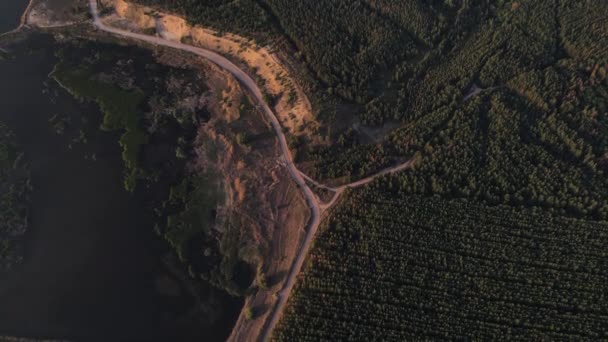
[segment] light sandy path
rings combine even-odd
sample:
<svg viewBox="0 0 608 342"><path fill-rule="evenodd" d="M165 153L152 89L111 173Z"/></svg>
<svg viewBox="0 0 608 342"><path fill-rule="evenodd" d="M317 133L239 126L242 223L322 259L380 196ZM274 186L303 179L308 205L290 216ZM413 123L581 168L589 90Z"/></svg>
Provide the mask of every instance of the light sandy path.
<svg viewBox="0 0 608 342"><path fill-rule="evenodd" d="M295 166L291 152L280 124L274 113L265 101L263 96L255 81L246 73L233 63L224 57L212 51L172 41L159 37L132 32L105 25L100 19L96 0L89 0L90 8L93 19L93 24L100 30L120 36L193 53L210 61L229 72L249 90L270 122L278 138L282 153L282 159L292 178L301 190L309 206L311 213L306 234L299 248L286 280L282 288L277 294L277 299L272 312L265 324L260 335L262 341L268 340L272 331L281 315L290 293L295 283L296 277L299 273L320 223L322 211L326 210L335 203L341 193L347 188L352 188L364 185L383 175L403 170L410 166L410 161L405 163L382 171L376 174L355 182L336 188L332 188L318 183L302 172ZM336 193L330 203L321 205L316 196L307 184L306 179L318 186ZM247 340L256 340L256 338L247 337Z"/></svg>
<svg viewBox="0 0 608 342"><path fill-rule="evenodd" d="M30 0L20 19L20 23L16 30L18 30L24 27L27 23L28 15L32 8L34 4L34 0Z"/></svg>

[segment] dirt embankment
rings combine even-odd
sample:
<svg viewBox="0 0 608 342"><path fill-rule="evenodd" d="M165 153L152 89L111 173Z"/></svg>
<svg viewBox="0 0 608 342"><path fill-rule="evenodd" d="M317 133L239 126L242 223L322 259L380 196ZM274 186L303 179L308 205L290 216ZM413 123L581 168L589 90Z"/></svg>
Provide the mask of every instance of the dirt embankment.
<svg viewBox="0 0 608 342"><path fill-rule="evenodd" d="M107 8L114 8L115 14L108 17L104 20L112 25L135 31L158 35L170 40L187 42L189 44L202 47L222 54L245 67L251 75L255 75L260 85L272 100L276 112L283 127L287 129L290 135L297 136L307 136L313 144L320 141L316 133L318 125L313 115L311 106L302 90L281 64L275 54L267 48L258 46L255 42L233 34L220 35L213 30L189 25L184 19L143 6L131 3L124 0L101 0L102 4Z"/></svg>
<svg viewBox="0 0 608 342"><path fill-rule="evenodd" d="M244 309L239 318L231 340L244 341L253 336L259 336L276 300L275 295L281 288L288 273L305 229L310 213L299 189L291 179L286 168L279 164L282 155L278 140L265 116L260 112L232 75L212 64L200 61L200 67L205 69L208 91L202 98L210 112L210 119L199 128L196 146L197 162L195 168L214 172L222 177L227 197L226 203L217 210L219 217L217 222L238 226L240 233L239 249L242 253L241 257L257 265L257 275L252 283L250 295L246 296ZM193 58L178 51L167 51L162 55L161 62L176 65L192 64Z"/></svg>

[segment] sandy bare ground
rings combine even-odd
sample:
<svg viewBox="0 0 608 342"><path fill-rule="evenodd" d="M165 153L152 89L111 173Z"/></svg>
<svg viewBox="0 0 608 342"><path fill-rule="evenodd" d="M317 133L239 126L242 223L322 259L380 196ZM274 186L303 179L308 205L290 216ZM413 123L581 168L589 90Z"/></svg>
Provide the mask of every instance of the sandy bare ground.
<svg viewBox="0 0 608 342"><path fill-rule="evenodd" d="M274 294L269 291L258 291L253 297L247 299L247 303L271 303L270 313L264 315L265 321L262 327L254 325L242 313L229 340L238 341L268 340L276 324L280 318L287 301L321 221L321 215L334 204L345 189L359 187L372 182L375 178L404 170L411 166L411 161L384 170L376 174L354 182L335 188L328 187L316 182L299 170L295 165L281 125L275 114L265 101L263 94L256 83L248 74L226 58L212 51L156 36L152 36L107 26L99 17L96 0L90 0L90 7L94 25L100 30L126 38L142 41L155 45L168 47L192 53L210 61L231 74L248 90L257 103L258 108L263 112L276 134L281 150L280 162L304 197L307 205L310 209L310 216L304 238L300 243L285 281L280 286L280 290ZM332 191L336 194L329 203L320 203L318 198L307 184L306 179L325 189Z"/></svg>
<svg viewBox="0 0 608 342"><path fill-rule="evenodd" d="M240 36L228 33L219 33L210 29L191 25L183 18L148 7L122 0L101 0L102 5L115 9L115 14L103 19L106 23L113 22L108 26L128 25L129 31L152 32L161 37L171 41L180 42L210 50L228 57L243 69L247 71L263 90L275 99L274 112L282 126L292 135L296 136L305 135L314 141L321 141L314 130L318 125L314 117L310 103L299 85L290 75L287 69L273 51L268 47L259 46L253 41Z"/></svg>

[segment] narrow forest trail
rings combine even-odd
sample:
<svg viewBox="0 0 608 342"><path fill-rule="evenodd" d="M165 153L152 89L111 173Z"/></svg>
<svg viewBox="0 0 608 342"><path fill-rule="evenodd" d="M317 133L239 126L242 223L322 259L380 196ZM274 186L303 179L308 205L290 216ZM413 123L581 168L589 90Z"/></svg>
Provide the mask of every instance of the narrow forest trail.
<svg viewBox="0 0 608 342"><path fill-rule="evenodd" d="M264 325L260 334L257 338L248 336L246 340L268 340L273 329L280 318L288 298L292 290L321 221L322 214L334 204L345 189L358 187L369 183L378 177L406 169L412 164L411 160L399 165L381 171L371 176L336 188L328 187L317 182L299 170L294 163L292 154L288 146L287 141L277 117L264 99L262 92L255 81L245 72L226 58L212 51L206 49L168 40L160 37L142 34L120 29L106 25L102 22L98 11L97 0L89 0L90 9L94 26L103 31L123 37L146 42L155 45L168 47L192 53L204 58L212 62L233 75L251 93L270 122L277 136L281 149L283 162L293 180L301 190L311 211L308 225L305 236L299 247L287 277L281 289L276 295L276 301L270 315ZM328 203L322 204L306 182L307 180L319 187L335 192L334 198Z"/></svg>

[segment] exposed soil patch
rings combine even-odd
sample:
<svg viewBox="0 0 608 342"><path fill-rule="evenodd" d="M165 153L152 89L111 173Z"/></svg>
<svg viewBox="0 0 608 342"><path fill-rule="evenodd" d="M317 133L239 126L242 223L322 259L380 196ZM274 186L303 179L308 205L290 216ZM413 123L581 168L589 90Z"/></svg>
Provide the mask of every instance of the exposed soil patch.
<svg viewBox="0 0 608 342"><path fill-rule="evenodd" d="M244 70L249 70L250 74L255 75L259 84L265 91L270 104L275 110L281 123L292 136L306 136L313 142L320 143L317 133L318 124L313 115L311 105L295 80L291 78L272 50L266 47L260 47L254 42L233 34L219 34L215 31L203 28L190 26L184 19L154 9L120 0L103 0L102 4L115 10L115 15L107 17L107 22L114 26L151 34L156 34L169 40L182 41L214 51L229 57L243 66Z"/></svg>
<svg viewBox="0 0 608 342"><path fill-rule="evenodd" d="M281 151L275 134L263 115L231 75L212 64L195 63L206 70L208 91L203 99L210 110L210 119L198 129L195 147L197 159L194 167L201 170L212 171L221 176L226 195L225 204L217 208L218 219L216 229L224 231L238 231L239 240L234 242L240 259L246 262L253 268L255 280L249 279L250 291L245 300L245 309L254 313L250 320L241 314L234 331L241 335L230 337L236 339L259 335L275 301L274 293L280 290L289 271L309 217L309 210L298 187L292 182L287 170L277 160L281 160ZM175 51L167 51L161 57L162 61L179 65L193 62L192 56Z"/></svg>

